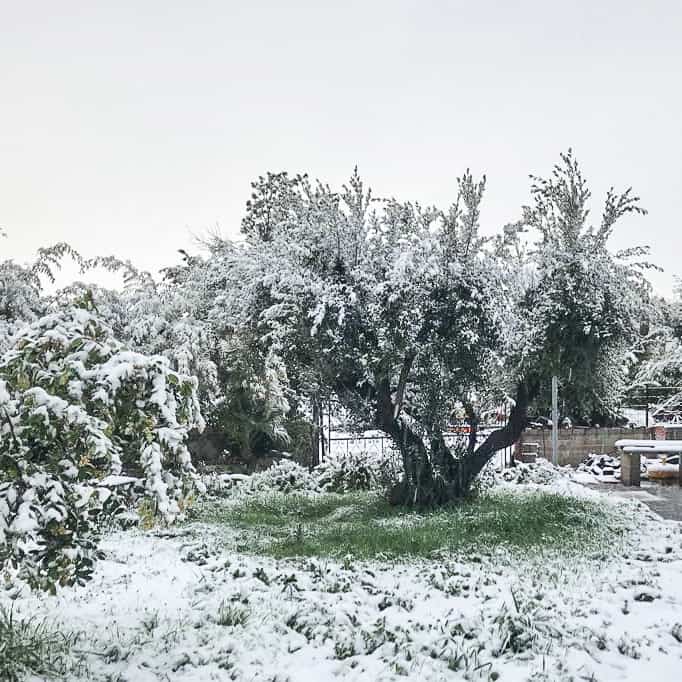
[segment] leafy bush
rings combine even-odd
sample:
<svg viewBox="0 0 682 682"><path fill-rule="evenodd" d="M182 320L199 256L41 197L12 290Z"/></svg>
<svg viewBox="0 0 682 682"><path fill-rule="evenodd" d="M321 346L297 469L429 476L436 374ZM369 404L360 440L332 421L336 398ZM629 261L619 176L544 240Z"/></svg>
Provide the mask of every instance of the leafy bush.
<svg viewBox="0 0 682 682"><path fill-rule="evenodd" d="M366 451L351 451L347 453L330 457L323 462L314 472L322 489L331 492L337 492L341 493L374 489L387 489L400 479L402 470L399 453L390 447L381 453Z"/></svg>
<svg viewBox="0 0 682 682"><path fill-rule="evenodd" d="M249 482L249 491L274 490L287 493L292 492L320 492L320 487L316 478L304 467L290 460L283 459L276 463L266 470L251 476Z"/></svg>
<svg viewBox="0 0 682 682"><path fill-rule="evenodd" d="M315 471L320 487L326 491L339 493L363 490L369 490L374 487L378 480L377 464L367 452L353 452L344 456L327 458Z"/></svg>
<svg viewBox="0 0 682 682"><path fill-rule="evenodd" d="M59 585L71 585L88 579L98 555L96 547L96 523L111 492L96 485L98 477L121 473L123 466L142 469L146 492L156 512L169 522L180 513L182 502L195 475L185 442L190 428L203 428L196 395L196 380L171 371L167 358L136 353L125 348L90 311L75 308L40 318L17 333L0 363L0 522L0 564L15 568L34 587L53 590Z"/></svg>

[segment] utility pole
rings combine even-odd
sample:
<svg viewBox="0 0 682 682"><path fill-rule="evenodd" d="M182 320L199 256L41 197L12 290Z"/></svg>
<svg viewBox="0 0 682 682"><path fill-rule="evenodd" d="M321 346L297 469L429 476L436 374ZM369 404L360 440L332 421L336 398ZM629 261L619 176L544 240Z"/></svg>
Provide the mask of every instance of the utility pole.
<svg viewBox="0 0 682 682"><path fill-rule="evenodd" d="M311 470L320 464L320 401L318 393L314 393L312 396L312 424L311 443L310 466Z"/></svg>
<svg viewBox="0 0 682 682"><path fill-rule="evenodd" d="M552 436L551 440L552 454L552 462L556 467L558 464L558 428L559 424L558 399L558 378L554 375L552 378Z"/></svg>

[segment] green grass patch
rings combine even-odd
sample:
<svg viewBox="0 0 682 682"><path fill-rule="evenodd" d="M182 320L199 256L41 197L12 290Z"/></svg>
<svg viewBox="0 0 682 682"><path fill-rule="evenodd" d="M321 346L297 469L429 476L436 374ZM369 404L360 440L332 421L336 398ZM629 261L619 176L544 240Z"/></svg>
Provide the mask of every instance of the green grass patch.
<svg viewBox="0 0 682 682"><path fill-rule="evenodd" d="M271 493L236 500L203 509L198 519L239 530L238 550L269 554L278 558L301 556L339 557L350 554L358 558L393 558L428 556L438 551L455 552L489 552L500 546L512 551L533 552L554 551L584 553L615 546L615 540L624 533L610 507L587 500L540 492L504 492L486 494L449 507L424 512L391 507L380 495L370 493L307 495Z"/></svg>
<svg viewBox="0 0 682 682"><path fill-rule="evenodd" d="M71 668L69 653L76 640L76 636L51 629L45 622L32 618L20 618L11 610L0 606L0 681L17 682L29 674L39 676L43 679L52 679L64 676Z"/></svg>

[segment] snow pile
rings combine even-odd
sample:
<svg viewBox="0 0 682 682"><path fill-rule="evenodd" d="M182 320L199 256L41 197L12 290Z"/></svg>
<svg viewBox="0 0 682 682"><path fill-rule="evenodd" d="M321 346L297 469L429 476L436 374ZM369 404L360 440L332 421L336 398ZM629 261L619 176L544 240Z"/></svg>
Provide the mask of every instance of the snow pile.
<svg viewBox="0 0 682 682"><path fill-rule="evenodd" d="M587 474L602 482L615 482L620 480L620 461L618 457L613 456L606 454L599 454L593 453L586 456L584 460L577 466L576 472L580 474ZM579 480L584 479L589 482L589 477L579 477Z"/></svg>
<svg viewBox="0 0 682 682"><path fill-rule="evenodd" d="M620 481L621 474L620 467L620 457L606 454L591 453L577 467L574 476L575 480L583 482L615 483ZM648 478L648 469L650 462L642 455L640 462L640 475L642 479Z"/></svg>
<svg viewBox="0 0 682 682"><path fill-rule="evenodd" d="M520 484L524 484L549 485L553 484L558 480L567 476L566 472L554 466L546 460L542 459L537 459L536 463L529 463L529 464L517 462L515 466L510 468L504 469L499 476L499 480L505 483Z"/></svg>

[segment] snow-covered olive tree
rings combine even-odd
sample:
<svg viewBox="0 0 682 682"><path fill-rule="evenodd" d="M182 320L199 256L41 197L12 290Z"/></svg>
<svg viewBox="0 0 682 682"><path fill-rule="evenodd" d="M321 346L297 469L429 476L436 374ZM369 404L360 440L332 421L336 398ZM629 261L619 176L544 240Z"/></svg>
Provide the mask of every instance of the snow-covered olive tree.
<svg viewBox="0 0 682 682"><path fill-rule="evenodd" d="M213 314L223 319L226 328L249 328L254 343L283 359L291 381L300 388L326 386L356 418L389 434L402 451L403 481L391 493L395 502L417 505L439 504L466 494L473 480L496 451L515 442L525 424L528 402L538 396L552 373L559 373L566 389L582 390L591 376L596 382L593 395L604 395L631 336L638 299L644 287L640 270L628 260L639 251L612 255L606 245L616 221L626 213L640 210L631 194L608 194L601 226L589 226L586 205L590 194L571 153L564 155L549 180L535 179L532 189L533 205L524 209L523 219L496 238L482 238L478 223L486 179L477 182L468 171L459 181L456 202L446 210L391 200L374 200L356 173L340 193L302 176L271 175L256 182L243 225L246 242L238 244L216 240L211 253L223 263L224 291L216 297ZM481 408L510 395L513 406L507 423L479 443L476 434ZM469 442L455 449L446 446L442 431L456 406L462 407L472 427Z"/></svg>
<svg viewBox="0 0 682 682"><path fill-rule="evenodd" d="M357 418L390 434L402 451L405 481L397 495L405 502L416 504L438 503L462 494L487 458L476 459L474 437L462 457L445 446L442 429L457 401L472 401L492 366L501 342L498 312L506 306L502 267L478 234L478 211L485 184L466 174L459 183L459 202L446 212L398 201L373 202L356 174L339 195L300 176L293 184L297 199L268 213L282 218L265 229L248 229L246 245L215 242L212 250L228 262L225 291L216 298L216 315L223 314L226 327L251 329L254 341L282 358L292 381L303 391L325 385ZM264 201L253 200L251 206L264 211ZM248 215L247 226L264 222ZM285 196L289 199L293 189L290 181Z"/></svg>
<svg viewBox="0 0 682 682"><path fill-rule="evenodd" d="M198 406L196 379L172 371L167 357L140 354L121 344L91 310L73 307L40 318L13 334L10 347L0 361L0 563L13 565L34 586L46 589L87 580L97 555L94 524L109 492L97 488L98 479L109 474L120 474L123 468L144 475L146 490L155 510L168 521L179 514L194 473L186 445L188 430L204 425Z"/></svg>

